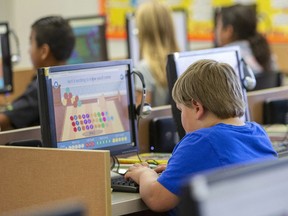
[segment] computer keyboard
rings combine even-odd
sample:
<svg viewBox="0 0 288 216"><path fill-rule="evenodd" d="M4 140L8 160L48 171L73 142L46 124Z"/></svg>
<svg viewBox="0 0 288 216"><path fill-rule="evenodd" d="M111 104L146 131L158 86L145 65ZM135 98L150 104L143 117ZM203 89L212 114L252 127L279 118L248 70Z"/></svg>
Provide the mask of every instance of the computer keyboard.
<svg viewBox="0 0 288 216"><path fill-rule="evenodd" d="M273 147L276 152L278 153L279 157L283 157L288 155L288 143L287 141L283 142L285 141L279 142L279 141L277 142L272 142Z"/></svg>
<svg viewBox="0 0 288 216"><path fill-rule="evenodd" d="M135 182L132 180L126 180L122 174L114 173L116 172L111 172L111 188L116 192L125 192L138 193L139 191L139 185Z"/></svg>

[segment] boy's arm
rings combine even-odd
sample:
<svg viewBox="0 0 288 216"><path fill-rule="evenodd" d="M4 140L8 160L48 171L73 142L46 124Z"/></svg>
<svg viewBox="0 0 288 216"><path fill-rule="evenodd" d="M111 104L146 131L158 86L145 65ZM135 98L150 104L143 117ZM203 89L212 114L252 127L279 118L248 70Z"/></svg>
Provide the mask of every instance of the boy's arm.
<svg viewBox="0 0 288 216"><path fill-rule="evenodd" d="M145 203L151 210L155 211L162 212L170 210L176 206L179 202L179 198L164 187L157 181L158 175L154 170L149 168L145 163L141 164L136 164L130 167L126 174L125 173L125 178L130 178L140 185L140 195Z"/></svg>

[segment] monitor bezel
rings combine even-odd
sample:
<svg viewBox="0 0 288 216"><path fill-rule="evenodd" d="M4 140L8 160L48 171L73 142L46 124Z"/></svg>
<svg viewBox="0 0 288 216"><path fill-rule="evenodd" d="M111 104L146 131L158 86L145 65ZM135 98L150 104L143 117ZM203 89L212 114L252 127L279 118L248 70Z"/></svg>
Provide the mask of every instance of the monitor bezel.
<svg viewBox="0 0 288 216"><path fill-rule="evenodd" d="M128 154L140 151L139 150L137 124L134 91L133 92L134 87L132 71L132 61L129 59L125 60L103 61L99 62L80 64L60 66L41 68L38 69L38 98L40 106L40 112L41 134L44 147L50 147L57 148L56 129L53 98L51 81L48 76L49 73L55 73L72 70L76 70L96 68L101 68L117 66L127 66L128 68L126 72L127 78L127 86L128 106L127 108L129 113L131 136L131 143L135 143L133 145L129 145L125 144L113 147L103 147L92 150L110 150L111 156L116 155Z"/></svg>
<svg viewBox="0 0 288 216"><path fill-rule="evenodd" d="M74 31L73 22L78 21L97 20L95 21L99 20L100 21L101 19L101 25L99 25L99 26L104 29L100 31L102 40L106 42L105 43L101 45L103 49L101 55L102 53L103 59L97 60L100 61L107 61L109 60L107 44L106 30L107 26L107 19L105 15L88 15L86 16L81 16L69 17L65 19L69 22L74 33ZM76 34L75 37L76 39ZM74 48L73 51L74 53Z"/></svg>
<svg viewBox="0 0 288 216"><path fill-rule="evenodd" d="M136 32L135 33L136 29L132 27L134 26L135 27L133 24L134 21L135 23L135 13L127 13L125 17L126 38L126 39L128 58L129 58L133 60L133 64L136 65L139 63L141 57L140 56L140 48L138 38L135 36ZM135 46L136 44L136 48Z"/></svg>
<svg viewBox="0 0 288 216"><path fill-rule="evenodd" d="M11 56L10 50L9 31L9 24L6 22L0 22L0 27L2 27L6 29L6 32L2 34L0 34L1 40L0 39L1 44L2 56L2 64L4 83L4 87L2 88L0 88L0 94L4 94L13 92L13 74Z"/></svg>
<svg viewBox="0 0 288 216"><path fill-rule="evenodd" d="M239 197L238 201L242 200L243 202L247 199L246 204L252 201L256 202L255 209L253 207L253 212L257 211L258 213L262 210L263 202L254 199L252 200L249 196L243 199L243 193L248 190L255 195L254 188L256 188L258 198L262 197L269 203L273 200L275 200L275 196L267 196L267 190L261 191L260 187L267 184L269 182L278 182L279 185L276 184L269 188L269 192L277 192L283 194L283 190L280 185L285 185L285 180L284 176L287 170L288 161L286 157L281 160L258 160L241 164L236 164L208 171L202 172L190 177L183 183L182 192L179 210L180 210L179 215L188 215L203 216L212 215L207 213L207 204L211 203L210 196L216 196L212 194L215 189L219 192L222 191L223 187L228 188L238 188L231 192L234 196L230 199L236 198ZM277 202L277 205L268 206L273 210L283 210L286 214L288 211L287 204L284 209L279 206L280 202ZM217 200L228 199L224 196L232 196L221 192L220 197L217 196ZM249 188L245 187L242 189L239 187L250 184ZM242 205L243 203L239 203L242 208L252 210ZM256 210L259 206L261 209ZM254 185L256 181L258 185ZM281 201L284 203L286 199ZM254 183L250 181L254 181Z"/></svg>
<svg viewBox="0 0 288 216"><path fill-rule="evenodd" d="M199 55L205 55L218 53L225 52L235 52L236 54L238 64L240 83L241 81L242 91L243 97L246 105L245 112L244 116L246 121L250 121L250 115L249 111L247 95L246 90L243 84L244 77L244 73L241 60L241 55L239 47L235 46L229 46L231 47L226 47L214 48L192 51L178 52L172 53L167 56L167 63L166 67L168 86L170 98L170 101L172 112L173 117L176 124L177 129L179 137L181 140L185 135L186 133L182 125L181 120L181 113L176 106L176 104L172 98L172 90L175 83L178 78L178 74L177 61L180 58L191 57Z"/></svg>

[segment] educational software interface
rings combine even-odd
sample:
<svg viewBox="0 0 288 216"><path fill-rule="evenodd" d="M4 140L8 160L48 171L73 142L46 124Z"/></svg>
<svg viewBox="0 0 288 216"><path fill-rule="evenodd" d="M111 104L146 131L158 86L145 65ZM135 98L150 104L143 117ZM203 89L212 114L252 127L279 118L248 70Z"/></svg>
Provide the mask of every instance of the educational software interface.
<svg viewBox="0 0 288 216"><path fill-rule="evenodd" d="M73 30L76 37L75 48L72 53L70 58L68 61L69 64L84 63L104 60L103 53L103 41L101 31L101 27L92 25L90 26L82 26L74 27Z"/></svg>
<svg viewBox="0 0 288 216"><path fill-rule="evenodd" d="M80 71L71 71L64 73L55 73L51 76L56 128L58 148L94 149L99 148L127 143L131 143L131 137L129 121L126 73L128 66L115 66L108 69L85 69L85 74Z"/></svg>

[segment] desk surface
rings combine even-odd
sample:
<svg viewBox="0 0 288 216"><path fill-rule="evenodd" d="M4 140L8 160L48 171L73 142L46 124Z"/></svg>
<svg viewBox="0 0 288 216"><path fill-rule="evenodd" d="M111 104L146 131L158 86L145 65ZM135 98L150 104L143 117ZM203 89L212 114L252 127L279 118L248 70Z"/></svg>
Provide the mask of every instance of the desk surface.
<svg viewBox="0 0 288 216"><path fill-rule="evenodd" d="M41 135L41 131L40 126L34 126L32 127L23 128L19 129L16 129L4 131L0 131L0 137L1 137L0 141L0 145L4 145L10 142L28 140L42 140Z"/></svg>
<svg viewBox="0 0 288 216"><path fill-rule="evenodd" d="M134 193L116 192L112 192L112 215L123 215L138 212L143 211L148 209L147 207L140 197L139 193Z"/></svg>

